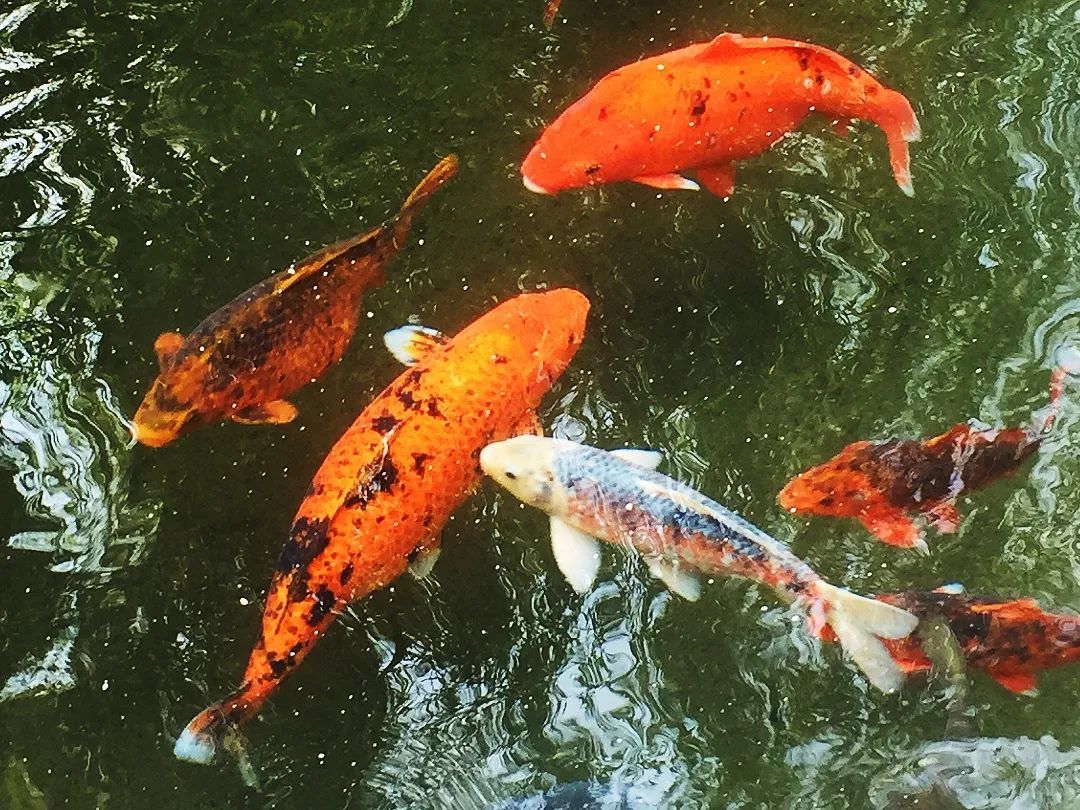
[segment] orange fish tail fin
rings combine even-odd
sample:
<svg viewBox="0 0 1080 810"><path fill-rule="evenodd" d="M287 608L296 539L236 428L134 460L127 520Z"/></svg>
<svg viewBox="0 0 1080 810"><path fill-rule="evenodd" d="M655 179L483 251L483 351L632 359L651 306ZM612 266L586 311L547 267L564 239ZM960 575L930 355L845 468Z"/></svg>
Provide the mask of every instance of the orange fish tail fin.
<svg viewBox="0 0 1080 810"><path fill-rule="evenodd" d="M543 22L545 29L551 29L558 12L562 0L547 0L543 14Z"/></svg>
<svg viewBox="0 0 1080 810"><path fill-rule="evenodd" d="M228 698L205 709L192 719L178 737L174 745L174 754L178 759L195 764L209 764L214 760L227 734L255 712L259 702L250 699L245 688L242 688Z"/></svg>
<svg viewBox="0 0 1080 810"><path fill-rule="evenodd" d="M882 87L870 103L869 118L886 134L891 166L897 184L907 196L915 196L911 176L908 143L921 139L921 128L915 113L906 97L898 92Z"/></svg>
<svg viewBox="0 0 1080 810"><path fill-rule="evenodd" d="M410 228L415 217L434 193L456 174L459 164L457 154L450 154L445 157L433 168L429 171L404 202L394 222L395 240L399 245Z"/></svg>
<svg viewBox="0 0 1080 810"><path fill-rule="evenodd" d="M817 583L815 597L817 604L811 608L811 616L823 611L825 621L844 649L874 686L885 692L897 691L902 681L904 674L880 639L901 639L909 636L918 624L918 619L909 612L881 601L861 596L822 581Z"/></svg>

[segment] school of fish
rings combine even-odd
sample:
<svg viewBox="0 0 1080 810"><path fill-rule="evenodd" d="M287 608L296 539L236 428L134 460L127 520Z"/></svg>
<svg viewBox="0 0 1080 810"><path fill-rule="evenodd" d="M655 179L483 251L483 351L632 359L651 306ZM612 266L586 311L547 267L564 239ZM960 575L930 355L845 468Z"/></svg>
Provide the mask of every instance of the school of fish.
<svg viewBox="0 0 1080 810"><path fill-rule="evenodd" d="M555 564L578 594L591 590L601 570L600 540L639 553L652 576L686 600L700 598L702 576L737 576L763 585L805 614L807 631L824 641L837 640L870 683L886 693L900 689L905 676L934 666L918 633L927 621L944 622L967 662L1013 692L1032 692L1037 671L1080 660L1080 617L1043 611L1034 600L969 596L952 588L862 596L828 582L783 543L703 493L657 471L662 455L645 449L606 450L545 435L536 411L585 341L590 301L578 290L562 288L510 296L449 338L434 329L410 324L385 334L387 349L407 367L369 402L355 402L357 418L330 448L299 505L268 587L259 631L236 691L195 715L177 738L173 751L180 760L212 762L231 730L251 719L327 633L341 610L411 572L420 578L429 574L440 552L442 527L487 476L520 501L548 515ZM519 167L524 187L540 195L628 181L663 190L706 190L724 199L734 192L737 163L766 152L816 113L843 135L857 119L871 122L883 132L893 178L905 195L914 195L908 145L922 134L912 103L851 60L825 47L791 39L724 34L619 67L604 76L544 128ZM286 424L298 414L287 398L341 360L356 330L362 296L384 282L386 267L405 246L416 215L459 168L457 155L440 160L387 223L327 247L242 292L184 335L166 331L154 343L160 369L129 426L136 441L161 448L200 426L227 420L245 424ZM1057 417L1065 376L1061 368L1052 376L1050 404L1028 429L959 424L930 440L855 441L832 459L795 477L779 492L778 503L789 512L856 518L876 537L892 545L927 550L923 525L952 533L960 523L956 498L1012 473L1038 449ZM559 10L559 0L545 0L542 19L549 29Z"/></svg>

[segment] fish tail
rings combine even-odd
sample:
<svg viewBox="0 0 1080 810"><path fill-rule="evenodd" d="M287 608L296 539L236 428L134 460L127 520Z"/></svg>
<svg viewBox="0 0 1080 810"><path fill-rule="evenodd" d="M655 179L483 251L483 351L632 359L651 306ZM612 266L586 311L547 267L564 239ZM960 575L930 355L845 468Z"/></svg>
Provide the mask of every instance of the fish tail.
<svg viewBox="0 0 1080 810"><path fill-rule="evenodd" d="M411 226L413 220L431 196L455 174L460 163L456 154L451 153L442 159L420 182L404 202L394 222L395 241L400 245Z"/></svg>
<svg viewBox="0 0 1080 810"><path fill-rule="evenodd" d="M817 584L816 597L818 604L811 607L821 611L829 628L833 631L843 647L874 686L886 693L898 690L903 677L900 669L881 639L901 639L909 636L918 624L918 619L912 614L902 609L871 598L860 596L822 581Z"/></svg>
<svg viewBox="0 0 1080 810"><path fill-rule="evenodd" d="M896 91L882 87L870 103L871 108L868 112L868 117L886 134L891 166L897 184L907 196L915 196L911 176L908 143L921 139L921 128L915 113L906 97Z"/></svg>
<svg viewBox="0 0 1080 810"><path fill-rule="evenodd" d="M1046 414L1042 417L1041 424L1036 420L1036 433L1041 436L1051 430L1059 414L1066 381L1072 375L1080 373L1080 356L1073 351L1069 353L1068 359L1060 363L1053 371L1050 378L1048 405L1042 411Z"/></svg>
<svg viewBox="0 0 1080 810"><path fill-rule="evenodd" d="M228 734L255 711L258 706L247 698L247 689L243 687L228 698L205 709L192 719L178 737L174 745L174 754L178 759L195 764L208 764L212 762L221 748Z"/></svg>

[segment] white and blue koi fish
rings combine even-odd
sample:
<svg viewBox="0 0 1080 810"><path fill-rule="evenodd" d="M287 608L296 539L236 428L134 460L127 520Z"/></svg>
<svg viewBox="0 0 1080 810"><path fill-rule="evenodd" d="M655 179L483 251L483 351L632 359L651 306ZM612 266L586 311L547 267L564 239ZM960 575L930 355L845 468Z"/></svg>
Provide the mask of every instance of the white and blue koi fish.
<svg viewBox="0 0 1080 810"><path fill-rule="evenodd" d="M528 435L490 444L481 452L480 463L484 472L522 501L547 513L551 519L552 545L559 568L578 592L588 591L599 572L599 540L631 546L643 555L652 573L683 597L696 600L700 593L699 574L741 576L767 585L786 601L798 603L808 611L810 630L820 636L832 632L872 684L886 692L897 690L903 675L881 640L905 638L915 629L918 619L905 610L832 586L781 543L728 509L683 484L654 470L661 458L658 453L642 450L605 451L564 440Z"/></svg>

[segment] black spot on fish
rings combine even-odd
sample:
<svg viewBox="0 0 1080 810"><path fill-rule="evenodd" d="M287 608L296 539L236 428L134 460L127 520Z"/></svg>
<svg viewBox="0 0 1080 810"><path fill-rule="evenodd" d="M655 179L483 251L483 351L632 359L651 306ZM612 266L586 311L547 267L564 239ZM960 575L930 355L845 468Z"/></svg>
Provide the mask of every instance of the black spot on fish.
<svg viewBox="0 0 1080 810"><path fill-rule="evenodd" d="M399 424L399 420L390 414L385 414L375 418L372 422L373 429L380 433L386 434Z"/></svg>
<svg viewBox="0 0 1080 810"><path fill-rule="evenodd" d="M857 77L860 75L861 71L856 65L851 65L848 69L847 74L853 77Z"/></svg>
<svg viewBox="0 0 1080 810"><path fill-rule="evenodd" d="M428 400L427 409L429 416L437 418L444 418L438 406L438 401L434 398Z"/></svg>
<svg viewBox="0 0 1080 810"><path fill-rule="evenodd" d="M353 573L354 567L352 563L350 562L343 568L339 574L339 583L343 586L347 584Z"/></svg>
<svg viewBox="0 0 1080 810"><path fill-rule="evenodd" d="M508 358L502 355L495 355L493 359L494 363L499 365L506 364L510 361Z"/></svg>
<svg viewBox="0 0 1080 810"><path fill-rule="evenodd" d="M153 390L152 402L156 410L164 412L175 412L187 410L189 406L172 394L172 393L165 385L156 385Z"/></svg>
<svg viewBox="0 0 1080 810"><path fill-rule="evenodd" d="M423 550L421 546L417 546L407 553L407 560L409 564L413 563L420 557Z"/></svg>
<svg viewBox="0 0 1080 810"><path fill-rule="evenodd" d="M598 120L605 120L608 116L606 107L602 107L599 111L598 116Z"/></svg>
<svg viewBox="0 0 1080 810"><path fill-rule="evenodd" d="M822 71L818 70L814 78L815 83L820 86L824 84L825 78Z"/></svg>
<svg viewBox="0 0 1080 810"><path fill-rule="evenodd" d="M419 401L415 398L410 390L406 389L402 389L396 392L397 398L406 409L417 411L420 407Z"/></svg>
<svg viewBox="0 0 1080 810"><path fill-rule="evenodd" d="M321 623L331 611L336 603L336 598L332 591L324 586L320 586L319 590L314 595L315 602L306 620L310 626L315 626Z"/></svg>
<svg viewBox="0 0 1080 810"><path fill-rule="evenodd" d="M289 664L273 655L272 653L267 656L267 663L272 673L275 678L281 678L289 668Z"/></svg>
<svg viewBox="0 0 1080 810"><path fill-rule="evenodd" d="M829 507L833 505L835 501L834 497L830 495L822 497L819 502L821 506Z"/></svg>
<svg viewBox="0 0 1080 810"><path fill-rule="evenodd" d="M323 518L312 520L306 517L301 517L294 524L289 538L286 542L278 563L278 571L284 573L307 568L313 561L328 545L328 531L329 520Z"/></svg>
<svg viewBox="0 0 1080 810"><path fill-rule="evenodd" d="M357 507L362 508L367 504L376 493L388 491L398 480L398 472L390 457L386 455L383 459L379 469L371 475L370 479L359 484L356 490L345 499L344 505L349 508Z"/></svg>
<svg viewBox="0 0 1080 810"><path fill-rule="evenodd" d="M707 89L711 89L712 85L711 81L708 77L704 77L703 80L704 85Z"/></svg>
<svg viewBox="0 0 1080 810"><path fill-rule="evenodd" d="M699 117L705 114L708 98L709 97L699 91L694 91L692 98L691 117Z"/></svg>
<svg viewBox="0 0 1080 810"><path fill-rule="evenodd" d="M424 453L412 453L413 461L413 468L415 472L422 475L426 464L431 455Z"/></svg>
<svg viewBox="0 0 1080 810"><path fill-rule="evenodd" d="M588 176L594 175L602 169L601 164L593 164L584 169L584 173Z"/></svg>

